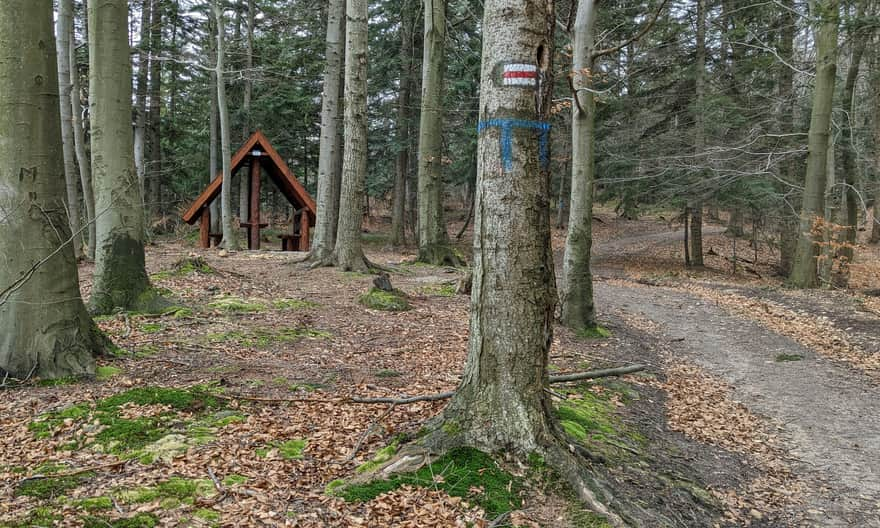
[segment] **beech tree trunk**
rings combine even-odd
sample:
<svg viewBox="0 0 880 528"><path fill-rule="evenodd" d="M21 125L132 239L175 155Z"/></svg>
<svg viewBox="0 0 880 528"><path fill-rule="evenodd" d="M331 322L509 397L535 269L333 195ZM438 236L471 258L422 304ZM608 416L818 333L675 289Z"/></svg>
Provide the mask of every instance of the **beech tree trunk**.
<svg viewBox="0 0 880 528"><path fill-rule="evenodd" d="M419 137L418 175L419 213L419 260L427 263L457 265L461 264L449 246L443 214L443 173L442 128L445 64L446 18L446 0L424 0L424 41L422 73L422 92Z"/></svg>
<svg viewBox="0 0 880 528"><path fill-rule="evenodd" d="M777 52L782 61L777 65L779 69L778 82L778 99L780 103L777 112L777 132L781 134L789 134L794 132L794 115L795 107L794 86L794 72L789 65L793 63L795 34L797 27L793 0L783 0L778 11L781 34ZM790 207L786 206L780 213L778 228L780 247L779 267L782 274L788 276L791 272L797 240L797 217L794 211L798 206L794 205ZM786 160L781 167L780 176L784 183L777 187L780 193L785 193L790 189L789 185L798 185L796 162L792 160ZM783 146L791 146L791 141L784 141Z"/></svg>
<svg viewBox="0 0 880 528"><path fill-rule="evenodd" d="M590 263L592 240L592 208L594 180L594 153L595 99L592 93L592 57L594 45L594 28L596 17L596 5L594 0L579 0L573 31L572 82L577 103L572 105L572 162L570 212L563 262L561 319L565 326L577 330L596 327L596 319Z"/></svg>
<svg viewBox="0 0 880 528"><path fill-rule="evenodd" d="M91 151L96 205L96 263L90 308L94 314L107 314L117 308L149 310L156 299L146 294L152 290L145 269L143 240L144 220L141 191L134 168L131 117L131 69L128 36L128 3L124 0L88 0L90 80Z"/></svg>
<svg viewBox="0 0 880 528"><path fill-rule="evenodd" d="M147 165L148 170L149 192L148 206L146 210L146 216L148 224L157 213L162 213L164 209L161 196L162 180L161 120L162 99L161 95L162 73L162 61L156 56L161 52L162 42L163 9L162 0L152 0L153 4L152 9L150 33L150 71L148 101L149 109L147 128L147 134L149 158Z"/></svg>
<svg viewBox="0 0 880 528"><path fill-rule="evenodd" d="M78 192L78 184L79 176L76 169L71 100L72 88L71 84L70 39L73 29L73 15L72 0L59 0L58 14L56 25L57 60L59 87L59 100L61 123L61 134L67 201L67 211L70 230L73 235L72 243L75 257L79 258L82 253L81 219Z"/></svg>
<svg viewBox="0 0 880 528"><path fill-rule="evenodd" d="M253 88L253 60L255 17L255 9L254 0L247 0L246 36L244 85L242 107L243 118L242 137L241 141L245 142L251 134L251 103ZM239 176L239 216L244 222L249 216L249 187L250 183L247 177Z"/></svg>
<svg viewBox="0 0 880 528"><path fill-rule="evenodd" d="M142 196L147 196L146 171L146 154L147 100L149 67L150 29L152 6L152 0L142 0L141 6L140 35L138 47L138 67L136 79L135 123L134 140L134 160Z"/></svg>
<svg viewBox="0 0 880 528"><path fill-rule="evenodd" d="M64 202L62 146L52 0L7 0L0 12L0 50L15 50L14 55L5 51L0 59L0 158L0 343L0 375L24 379L33 376L49 378L95 374L94 356L105 351L106 342L88 315L79 292L78 274Z"/></svg>
<svg viewBox="0 0 880 528"><path fill-rule="evenodd" d="M325 47L325 67L324 72L318 171L317 182L317 212L310 257L314 262L325 264L330 262L336 240L339 188L337 175L340 167L338 152L341 146L340 137L342 110L340 103L344 56L344 20L346 9L346 0L330 0L328 11L328 23Z"/></svg>
<svg viewBox="0 0 880 528"><path fill-rule="evenodd" d="M346 10L345 87L343 159L338 226L334 254L334 263L343 270L367 270L368 264L363 254L361 236L363 214L364 184L367 165L367 106L366 101L368 48L367 50L368 0L348 0Z"/></svg>
<svg viewBox="0 0 880 528"><path fill-rule="evenodd" d="M209 171L207 181L209 184L216 176L218 172L218 154L219 132L217 94L218 94L217 83L216 70L211 70L210 75L209 86L211 101L209 121L210 132L209 161ZM221 224L220 205L216 199L210 203L210 233L221 233ZM208 21L208 33L207 38L209 42L208 48L211 54L211 60L216 64L216 38L212 35L216 33L213 18Z"/></svg>
<svg viewBox="0 0 880 528"><path fill-rule="evenodd" d="M398 149L393 194L391 245L398 246L405 244L406 182L409 171L410 143L410 93L412 85L411 79L413 62L413 36L415 21L413 3L409 0L403 0L401 8L401 44L399 56L400 62L400 83L398 95L397 137Z"/></svg>
<svg viewBox="0 0 880 528"><path fill-rule="evenodd" d="M814 84L810 126L808 136L808 153L805 186L799 224L799 236L790 281L792 285L803 288L813 287L817 286L817 259L821 234L817 238L813 232L815 223L824 217L824 194L826 181L827 155L836 70L839 17L839 0L822 0L816 3L816 15L820 21L816 34L816 73Z"/></svg>
<svg viewBox="0 0 880 528"><path fill-rule="evenodd" d="M238 250L238 228L234 224L234 217L232 213L231 197L232 189L229 114L226 96L224 71L225 49L225 25L223 11L219 0L215 0L212 6L216 27L216 51L215 74L217 82L217 99L220 128L221 159L223 174L223 184L221 188L221 214L222 246L227 249Z"/></svg>
<svg viewBox="0 0 880 528"><path fill-rule="evenodd" d="M874 182L875 188L874 188L873 223L870 229L870 243L880 243L880 46L877 46L875 51L873 72L871 85L873 93L873 128L874 150L874 165L876 178Z"/></svg>
<svg viewBox="0 0 880 528"><path fill-rule="evenodd" d="M95 217L95 205L92 181L92 172L90 159L85 146L85 132L82 117L82 97L76 53L75 34L71 30L70 35L69 52L71 68L71 103L75 152L78 164L81 184L86 212L88 239L87 257L92 261L95 257L96 236Z"/></svg>

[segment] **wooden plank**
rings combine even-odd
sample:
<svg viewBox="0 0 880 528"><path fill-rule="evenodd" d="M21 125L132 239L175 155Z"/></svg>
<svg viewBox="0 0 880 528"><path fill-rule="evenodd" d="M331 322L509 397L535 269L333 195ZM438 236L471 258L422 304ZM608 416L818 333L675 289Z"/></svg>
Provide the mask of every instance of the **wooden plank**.
<svg viewBox="0 0 880 528"><path fill-rule="evenodd" d="M300 251L309 251L310 243L309 239L310 219L309 211L303 211L300 215L300 220L299 239L298 243Z"/></svg>
<svg viewBox="0 0 880 528"><path fill-rule="evenodd" d="M249 225L248 229L249 235L249 239L248 243L249 249L256 250L260 250L260 184L261 186L260 169L261 165L260 156L252 156L250 164L250 190L249 213Z"/></svg>
<svg viewBox="0 0 880 528"><path fill-rule="evenodd" d="M210 226L211 222L210 207L203 207L200 219L200 246L203 248L210 248Z"/></svg>

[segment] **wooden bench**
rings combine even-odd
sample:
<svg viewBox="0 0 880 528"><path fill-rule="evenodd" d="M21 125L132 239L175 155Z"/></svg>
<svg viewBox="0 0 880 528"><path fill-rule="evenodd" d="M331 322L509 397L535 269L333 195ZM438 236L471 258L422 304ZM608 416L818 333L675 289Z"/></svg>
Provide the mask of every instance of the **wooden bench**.
<svg viewBox="0 0 880 528"><path fill-rule="evenodd" d="M282 245L282 251L295 251L299 249L299 244L300 234L281 234L277 236L281 239Z"/></svg>

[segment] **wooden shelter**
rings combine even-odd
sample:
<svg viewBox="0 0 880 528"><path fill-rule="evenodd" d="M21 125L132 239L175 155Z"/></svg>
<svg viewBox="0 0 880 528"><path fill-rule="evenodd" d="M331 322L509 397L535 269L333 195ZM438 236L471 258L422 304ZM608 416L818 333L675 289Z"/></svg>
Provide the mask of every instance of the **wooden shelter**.
<svg viewBox="0 0 880 528"><path fill-rule="evenodd" d="M269 224L261 222L260 209L260 195L261 173L264 169L268 177L282 193L294 209L294 219L292 233L280 235L283 251L308 251L310 227L315 225L316 206L314 200L293 174L263 133L258 130L247 140L231 159L231 174L234 175L246 165L249 169L249 211L247 221L241 221L240 226L248 229L248 249L260 249L260 231ZM223 235L210 232L210 204L220 196L223 180L222 170L192 204L183 216L183 220L191 225L200 220L200 245L204 248L210 247L212 241L218 244Z"/></svg>

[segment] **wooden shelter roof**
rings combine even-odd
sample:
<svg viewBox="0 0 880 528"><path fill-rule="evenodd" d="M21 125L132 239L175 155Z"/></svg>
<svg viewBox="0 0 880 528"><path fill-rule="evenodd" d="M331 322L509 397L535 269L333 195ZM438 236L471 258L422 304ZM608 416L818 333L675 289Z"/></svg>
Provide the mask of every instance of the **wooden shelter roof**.
<svg viewBox="0 0 880 528"><path fill-rule="evenodd" d="M253 151L258 149L262 152L260 165L276 186L293 206L298 209L306 209L313 223L316 212L316 205L312 197L297 179L263 133L258 129L239 149L231 159L231 173L233 174L250 158ZM223 174L221 170L217 175L183 215L183 220L192 225L199 219L201 210L215 200L220 194L223 181Z"/></svg>

